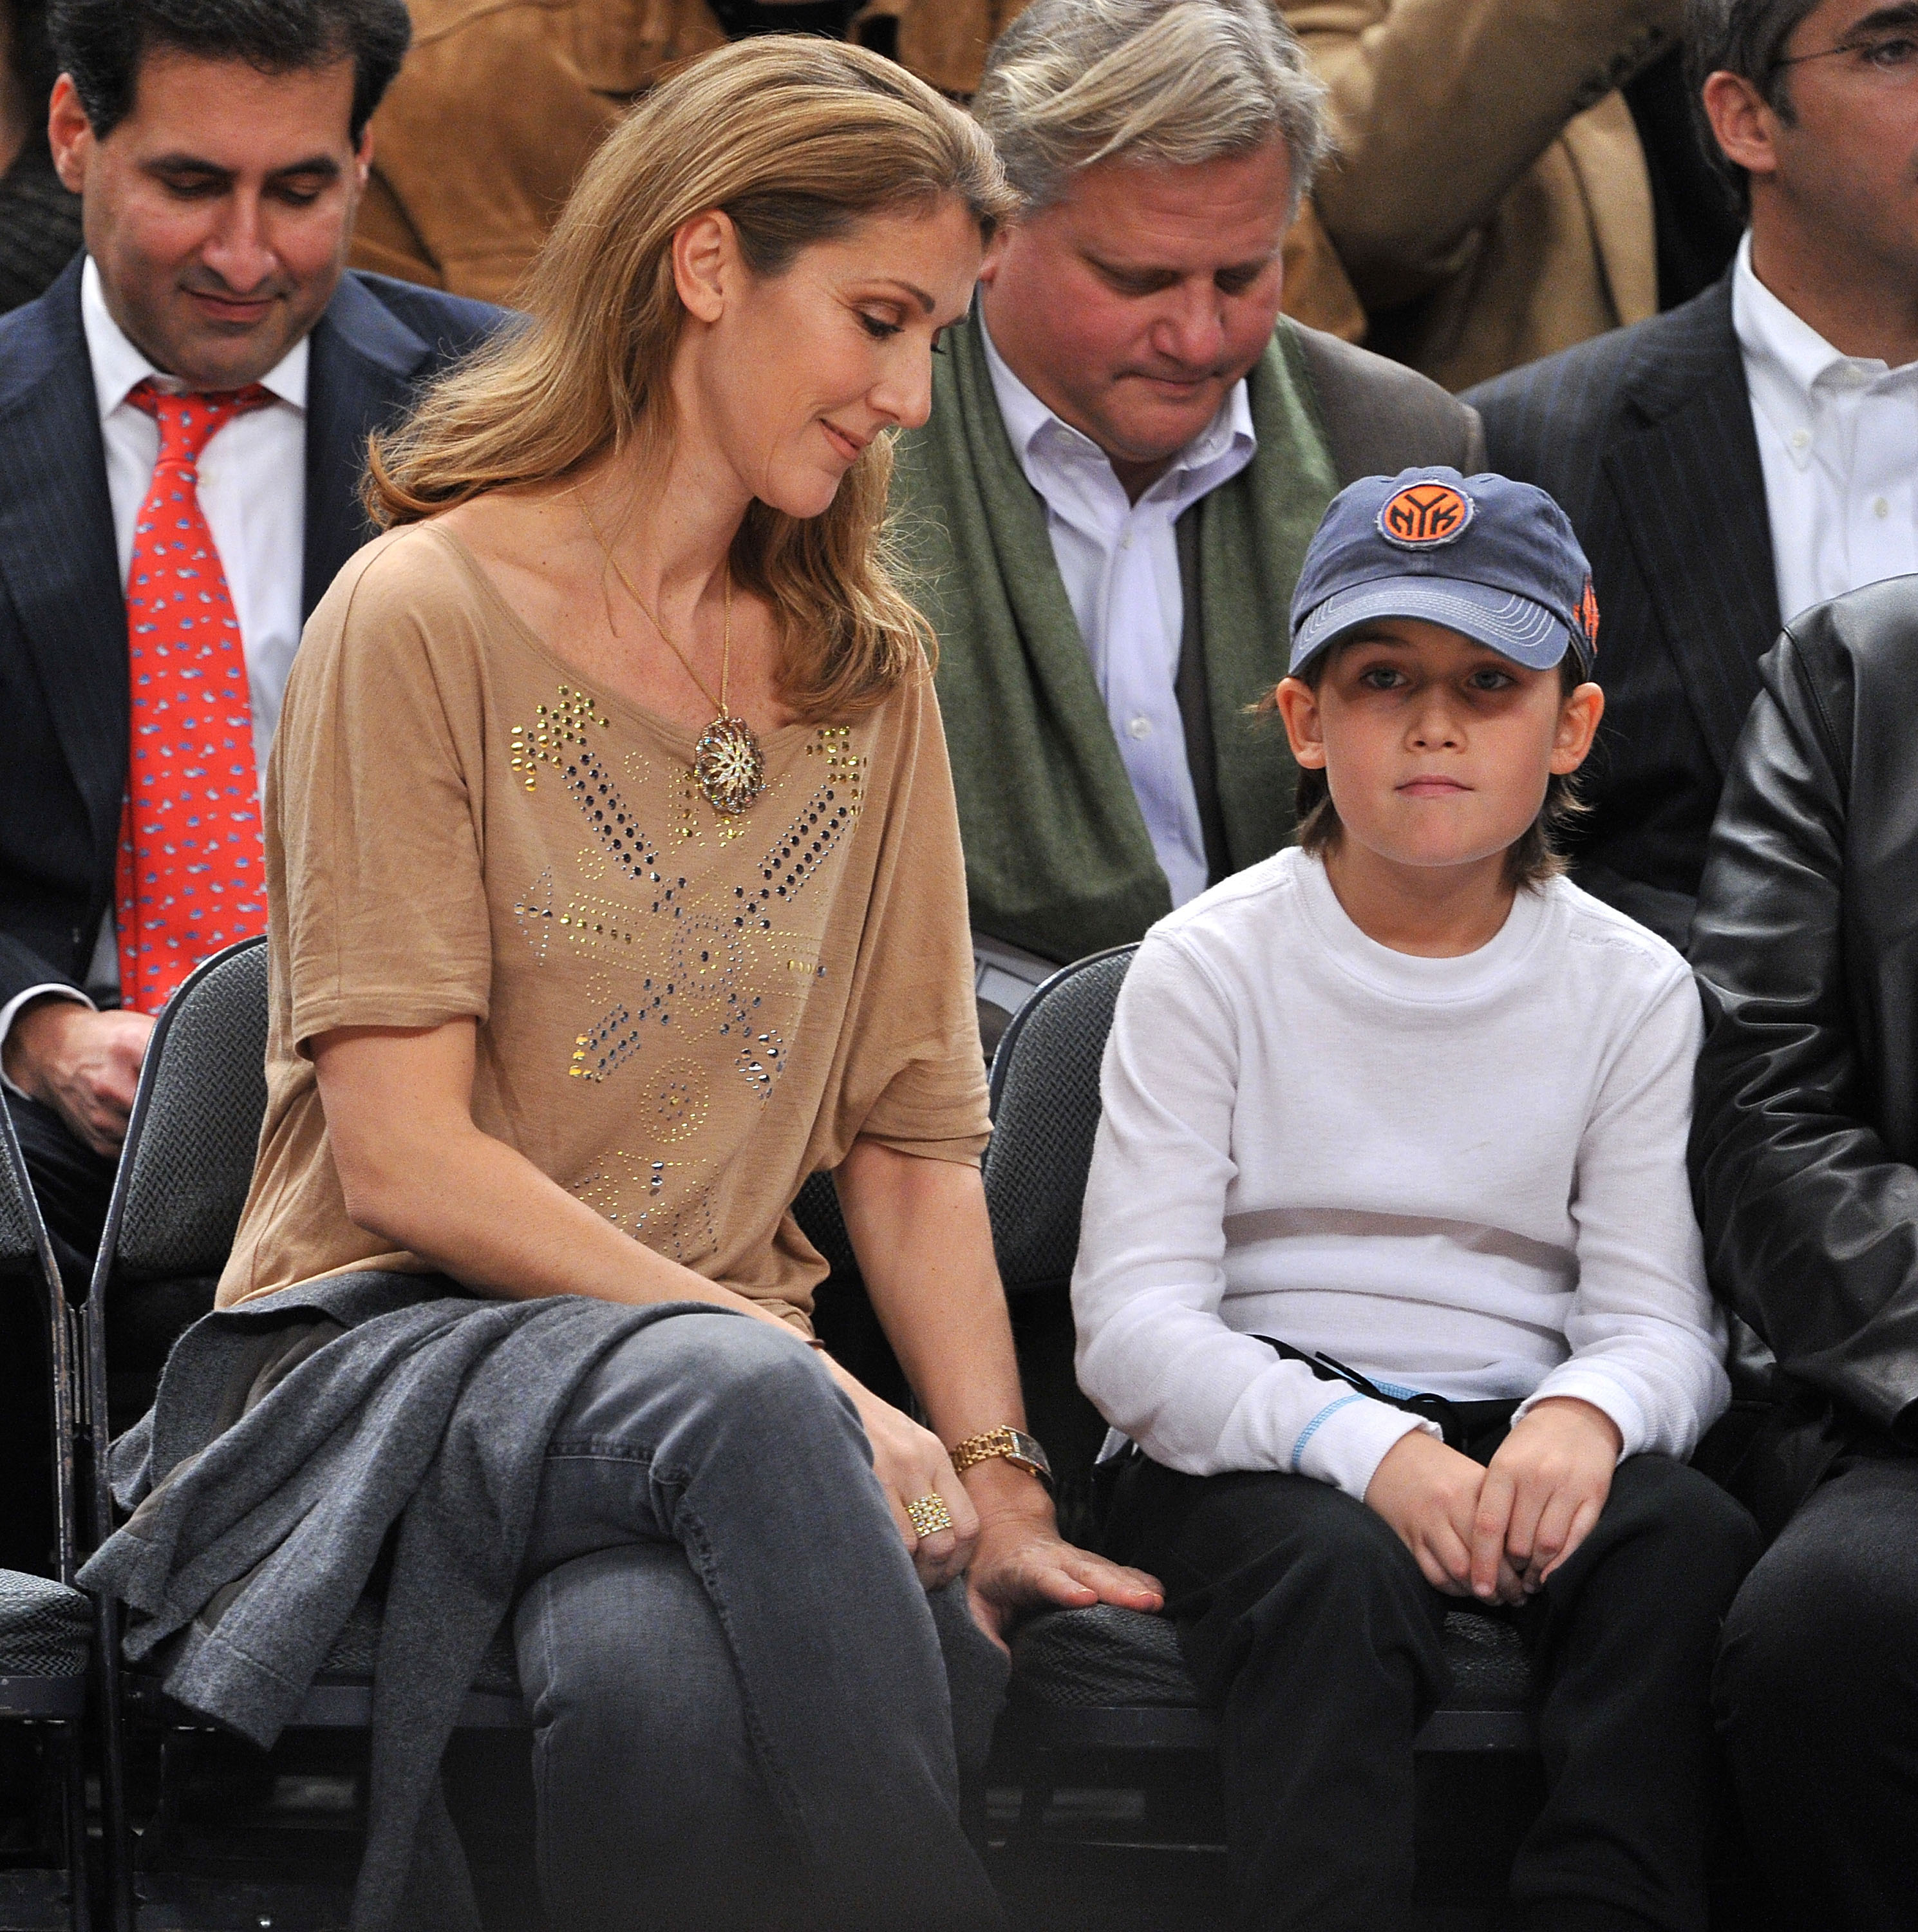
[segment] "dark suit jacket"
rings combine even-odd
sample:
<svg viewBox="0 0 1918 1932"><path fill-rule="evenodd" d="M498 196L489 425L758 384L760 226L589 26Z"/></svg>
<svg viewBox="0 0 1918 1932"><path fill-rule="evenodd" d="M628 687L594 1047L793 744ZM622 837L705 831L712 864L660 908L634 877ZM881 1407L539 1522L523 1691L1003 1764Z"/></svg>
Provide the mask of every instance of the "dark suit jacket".
<svg viewBox="0 0 1918 1932"><path fill-rule="evenodd" d="M78 258L40 298L0 319L0 1005L37 982L80 983L112 891L130 729L126 628L95 391L81 321ZM356 494L369 432L400 416L423 382L499 326L504 311L385 278L349 272L312 333L307 408L303 611L309 614L345 560L370 536Z"/></svg>
<svg viewBox="0 0 1918 1932"><path fill-rule="evenodd" d="M1482 414L1491 469L1545 488L1564 506L1590 557L1600 614L1599 679L1607 694L1607 718L1582 782L1593 808L1574 850L1580 882L1682 946L1686 943L1710 830L1729 757L1758 687L1758 664L1781 628L1764 480L1740 351L1731 326L1729 277L1688 304L1482 386L1467 397Z"/></svg>

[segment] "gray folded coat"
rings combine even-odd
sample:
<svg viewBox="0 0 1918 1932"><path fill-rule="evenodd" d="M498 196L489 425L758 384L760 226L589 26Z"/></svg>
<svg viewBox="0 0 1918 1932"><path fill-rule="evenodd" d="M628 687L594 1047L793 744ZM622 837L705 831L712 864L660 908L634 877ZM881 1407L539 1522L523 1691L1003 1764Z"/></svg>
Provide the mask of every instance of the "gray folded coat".
<svg viewBox="0 0 1918 1932"><path fill-rule="evenodd" d="M111 1465L116 1501L134 1513L85 1566L79 1580L127 1605L126 1654L136 1660L177 1639L163 1680L171 1696L265 1748L292 1718L392 1539L373 1693L368 1836L353 1899L352 1932L478 1932L480 1916L437 1775L460 1705L487 1647L511 1610L550 1436L584 1376L622 1338L694 1304L627 1307L571 1296L512 1304L474 1300L443 1276L368 1273L326 1279L203 1317L175 1346L151 1412L114 1446Z"/></svg>

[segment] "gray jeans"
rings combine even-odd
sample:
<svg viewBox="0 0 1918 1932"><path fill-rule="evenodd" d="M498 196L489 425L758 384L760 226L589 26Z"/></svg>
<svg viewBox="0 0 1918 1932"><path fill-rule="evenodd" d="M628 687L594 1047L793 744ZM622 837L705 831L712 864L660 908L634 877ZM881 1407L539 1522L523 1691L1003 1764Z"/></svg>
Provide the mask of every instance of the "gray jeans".
<svg viewBox="0 0 1918 1932"><path fill-rule="evenodd" d="M858 1414L813 1354L750 1318L718 1310L666 1318L620 1344L586 1379L550 1439L515 1620L519 1670L533 1714L541 1880L550 1921L574 1932L678 1928L987 1928L1003 1922L990 1886L959 1822L957 1732L968 1756L981 1758L1006 1679L1003 1658L966 1616L962 1585L928 1599L882 1498Z"/></svg>

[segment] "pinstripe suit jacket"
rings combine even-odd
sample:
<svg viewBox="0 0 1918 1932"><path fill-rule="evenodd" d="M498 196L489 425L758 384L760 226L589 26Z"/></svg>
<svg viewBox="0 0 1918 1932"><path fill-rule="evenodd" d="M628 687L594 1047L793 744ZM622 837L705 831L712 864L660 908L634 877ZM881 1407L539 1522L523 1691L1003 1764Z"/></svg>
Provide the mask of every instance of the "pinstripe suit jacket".
<svg viewBox="0 0 1918 1932"><path fill-rule="evenodd" d="M112 890L130 731L126 627L96 395L82 326L78 257L42 298L0 319L0 1004L37 982L80 983ZM312 334L307 408L303 608L308 614L346 559L370 536L356 495L368 433L403 412L421 382L499 326L502 310L380 278L348 273Z"/></svg>
<svg viewBox="0 0 1918 1932"><path fill-rule="evenodd" d="M1685 306L1497 379L1469 394L1483 418L1491 469L1546 488L1566 508L1590 557L1601 616L1599 678L1607 693L1607 717L1583 782L1593 808L1575 852L1580 882L1683 946L1695 902L1708 833L1731 752L1759 686L1758 663L1781 628L1763 476L1740 351L1731 326L1729 277Z"/></svg>

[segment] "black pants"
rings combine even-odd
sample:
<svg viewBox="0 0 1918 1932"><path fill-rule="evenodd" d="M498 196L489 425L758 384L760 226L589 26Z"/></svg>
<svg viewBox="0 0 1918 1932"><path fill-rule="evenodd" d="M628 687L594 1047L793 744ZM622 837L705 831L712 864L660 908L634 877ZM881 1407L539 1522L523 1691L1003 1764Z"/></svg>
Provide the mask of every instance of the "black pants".
<svg viewBox="0 0 1918 1932"><path fill-rule="evenodd" d="M27 1282L0 1283L0 1567L45 1574L49 1566L53 1525L48 1348L46 1323L39 1297ZM84 1287L100 1238L115 1165L87 1150L50 1108L9 1092L5 1097L63 1272L70 1286Z"/></svg>
<svg viewBox="0 0 1918 1932"><path fill-rule="evenodd" d="M1413 1736L1451 1688L1440 1640L1444 1616L1461 1603L1433 1589L1383 1518L1338 1490L1305 1477L1266 1472L1186 1478L1140 1457L1119 1478L1107 1533L1113 1553L1158 1573L1200 1688L1220 1706L1227 1835L1242 1927L1382 1932L1410 1923L1413 1871ZM1712 1660L1725 1612L1759 1550L1757 1529L1743 1509L1702 1475L1668 1459L1646 1455L1622 1464L1599 1525L1537 1598L1514 1614L1539 1660L1545 1688L1538 1720L1550 1796L1514 1865L1512 1893L1522 1925L1704 1932Z"/></svg>
<svg viewBox="0 0 1918 1932"><path fill-rule="evenodd" d="M96 1154L76 1137L53 1108L8 1091L5 1101L22 1149L32 1184L62 1269L70 1284L83 1291L97 1252L117 1165L116 1160Z"/></svg>
<svg viewBox="0 0 1918 1932"><path fill-rule="evenodd" d="M1910 1932L1918 1927L1918 1456L1852 1460L1815 1491L1753 1570L1730 1612L1714 1690L1719 1722L1755 1853L1782 1928L1851 1932Z"/></svg>

